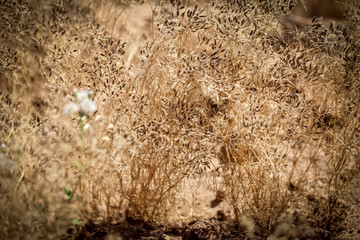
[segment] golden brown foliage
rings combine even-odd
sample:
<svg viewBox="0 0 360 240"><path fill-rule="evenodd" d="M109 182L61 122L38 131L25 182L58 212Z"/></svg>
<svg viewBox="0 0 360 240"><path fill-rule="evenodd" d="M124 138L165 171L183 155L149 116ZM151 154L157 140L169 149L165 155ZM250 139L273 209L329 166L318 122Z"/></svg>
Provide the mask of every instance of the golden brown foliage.
<svg viewBox="0 0 360 240"><path fill-rule="evenodd" d="M158 1L152 10L151 33L143 40L145 44L134 58L131 53L140 47L130 43L136 39L118 39L117 35L129 36L122 12L138 3L131 1L119 3L113 1L84 3L54 0L50 1L3 1L0 5L0 110L0 141L1 145L0 166L0 238L57 238L73 225L83 226L87 222L116 222L132 219L165 224L176 222L176 208L185 184L190 180L199 182L205 175L213 191L221 191L235 214L229 219L237 224L238 230L247 229L249 236L306 238L348 236L341 228L350 228L347 219L360 220L352 215L360 210L356 196L359 192L359 112L360 68L359 64L360 4L348 5L344 23L325 26L315 17L311 24L285 37L280 19L289 14L297 1L213 1L199 4L176 1ZM79 115L69 116L64 114L64 106L72 101L73 88L93 91L97 110L89 119ZM110 6L121 10L105 22L98 13ZM128 67L130 58L136 66Z"/></svg>

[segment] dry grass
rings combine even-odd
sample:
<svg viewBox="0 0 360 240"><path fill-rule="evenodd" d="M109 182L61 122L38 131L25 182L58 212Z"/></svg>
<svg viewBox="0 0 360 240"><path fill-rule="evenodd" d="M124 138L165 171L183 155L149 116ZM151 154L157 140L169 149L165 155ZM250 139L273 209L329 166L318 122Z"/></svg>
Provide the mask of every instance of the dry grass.
<svg viewBox="0 0 360 240"><path fill-rule="evenodd" d="M224 194L223 199L232 207L234 214L230 219L239 231L244 231L251 237L272 238L355 238L351 231L356 231L359 187L359 96L360 82L359 49L360 19L359 4L348 5L344 23L324 27L320 19L314 19L311 24L293 32L284 34L280 18L289 14L295 1L215 1L210 3L144 2L152 8L151 30L139 38L129 27L132 22L126 18L137 2L96 1L88 3L52 0L26 2L4 1L0 5L0 55L0 139L1 145L0 166L0 234L1 238L59 238L73 225L80 227L89 222L116 222L136 220L166 225L180 221L175 210L187 180L200 181L205 175L211 188ZM87 118L75 114L70 116L63 113L64 106L73 100L72 93L74 88L93 91L97 111ZM106 19L103 13L109 8L114 10Z"/></svg>

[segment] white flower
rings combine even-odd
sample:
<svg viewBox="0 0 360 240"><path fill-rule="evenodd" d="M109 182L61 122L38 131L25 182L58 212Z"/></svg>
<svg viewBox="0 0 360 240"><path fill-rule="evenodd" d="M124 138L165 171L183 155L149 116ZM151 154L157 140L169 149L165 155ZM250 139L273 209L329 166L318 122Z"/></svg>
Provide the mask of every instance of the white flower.
<svg viewBox="0 0 360 240"><path fill-rule="evenodd" d="M72 103L68 103L64 108L64 113L70 115L74 114L75 113L79 112L80 108L78 104L71 102Z"/></svg>
<svg viewBox="0 0 360 240"><path fill-rule="evenodd" d="M75 96L77 101L81 104L84 100L85 101L89 99L89 93L86 91L82 91L78 92L75 92Z"/></svg>
<svg viewBox="0 0 360 240"><path fill-rule="evenodd" d="M71 114L78 113L86 115L90 115L94 113L97 109L95 104L92 100L93 96L93 91L79 91L78 92L76 88L72 91L74 92L74 96L77 102L78 103L70 103L66 105L64 109L64 113L71 115Z"/></svg>
<svg viewBox="0 0 360 240"><path fill-rule="evenodd" d="M90 115L94 113L97 109L95 103L91 100L88 98L80 102L80 111L85 114Z"/></svg>

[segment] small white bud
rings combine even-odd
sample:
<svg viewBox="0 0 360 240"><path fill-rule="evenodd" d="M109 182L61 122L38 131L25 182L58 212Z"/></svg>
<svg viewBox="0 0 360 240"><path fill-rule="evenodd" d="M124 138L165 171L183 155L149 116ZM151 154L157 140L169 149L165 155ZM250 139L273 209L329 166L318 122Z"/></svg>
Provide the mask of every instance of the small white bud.
<svg viewBox="0 0 360 240"><path fill-rule="evenodd" d="M102 139L102 140L107 141L111 140L110 139L108 136L104 136Z"/></svg>
<svg viewBox="0 0 360 240"><path fill-rule="evenodd" d="M7 148L6 147L5 143L2 143L0 147L0 151L5 153Z"/></svg>
<svg viewBox="0 0 360 240"><path fill-rule="evenodd" d="M114 126L115 125L111 123L107 126L107 130L113 130Z"/></svg>
<svg viewBox="0 0 360 240"><path fill-rule="evenodd" d="M91 90L89 90L88 93L88 98L91 99L93 98L94 94L95 93Z"/></svg>

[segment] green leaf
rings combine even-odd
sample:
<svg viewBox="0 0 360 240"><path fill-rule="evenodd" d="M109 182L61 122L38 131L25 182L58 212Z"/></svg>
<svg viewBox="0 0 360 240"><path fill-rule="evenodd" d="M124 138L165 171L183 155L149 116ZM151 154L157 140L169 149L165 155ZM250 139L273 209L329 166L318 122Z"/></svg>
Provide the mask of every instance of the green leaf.
<svg viewBox="0 0 360 240"><path fill-rule="evenodd" d="M40 211L41 211L41 208L37 202L33 202L34 207Z"/></svg>
<svg viewBox="0 0 360 240"><path fill-rule="evenodd" d="M65 189L66 197L68 200L69 201L72 199L73 195L73 191L71 187L66 187Z"/></svg>
<svg viewBox="0 0 360 240"><path fill-rule="evenodd" d="M79 171L79 172L83 172L84 168L83 164L81 162L77 161L76 160L75 164L77 168Z"/></svg>
<svg viewBox="0 0 360 240"><path fill-rule="evenodd" d="M81 226L85 226L86 225L82 222L80 222L82 221L76 218L75 217L72 221L72 224Z"/></svg>

